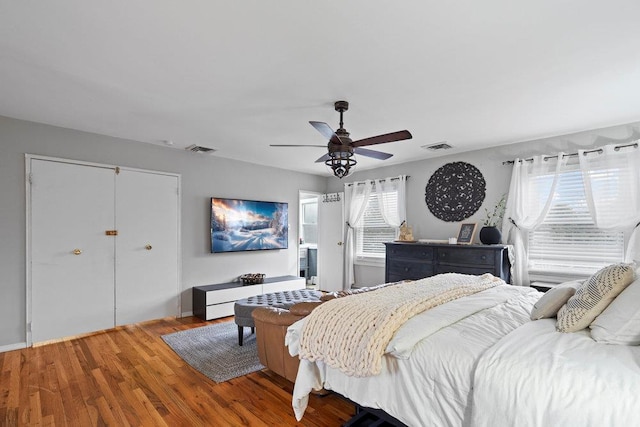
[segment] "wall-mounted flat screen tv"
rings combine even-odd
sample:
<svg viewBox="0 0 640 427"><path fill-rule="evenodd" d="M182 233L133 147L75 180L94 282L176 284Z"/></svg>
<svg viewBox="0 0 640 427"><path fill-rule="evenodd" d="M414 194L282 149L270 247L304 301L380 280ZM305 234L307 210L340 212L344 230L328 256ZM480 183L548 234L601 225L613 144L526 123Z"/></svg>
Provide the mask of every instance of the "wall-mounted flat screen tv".
<svg viewBox="0 0 640 427"><path fill-rule="evenodd" d="M211 201L211 253L281 249L288 249L288 203L219 198L213 197Z"/></svg>

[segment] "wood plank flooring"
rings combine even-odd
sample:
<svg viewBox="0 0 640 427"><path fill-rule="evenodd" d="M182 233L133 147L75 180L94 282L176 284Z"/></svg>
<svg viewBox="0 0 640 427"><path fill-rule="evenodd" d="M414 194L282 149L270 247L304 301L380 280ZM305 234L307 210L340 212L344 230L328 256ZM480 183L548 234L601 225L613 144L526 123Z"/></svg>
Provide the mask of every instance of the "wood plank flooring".
<svg viewBox="0 0 640 427"><path fill-rule="evenodd" d="M336 395L310 397L309 407L301 423L296 423L291 407L292 383L267 370L254 373L219 384L210 380L189 366L162 341L161 335L231 319L205 322L193 317L178 319L165 319L117 328L85 337L66 340L37 347L0 353L0 426L283 426L340 426L354 414L353 406Z"/></svg>

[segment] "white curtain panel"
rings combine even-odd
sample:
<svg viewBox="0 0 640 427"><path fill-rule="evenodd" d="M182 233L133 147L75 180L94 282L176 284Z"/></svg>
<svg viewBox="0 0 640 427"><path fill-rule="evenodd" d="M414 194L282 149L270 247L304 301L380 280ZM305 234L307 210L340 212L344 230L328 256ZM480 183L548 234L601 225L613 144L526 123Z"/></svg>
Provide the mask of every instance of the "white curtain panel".
<svg viewBox="0 0 640 427"><path fill-rule="evenodd" d="M361 227L361 220L366 208L368 200L373 188L372 180L349 184L345 184L345 217L347 221L346 233L344 269L344 283L346 289L350 289L355 282L354 263L356 251L355 244L355 229Z"/></svg>
<svg viewBox="0 0 640 427"><path fill-rule="evenodd" d="M625 147L618 147L614 145L608 145L603 147L598 151L579 150L579 161L585 187L585 194L591 215L597 227L601 229L618 230L627 232L632 231L627 247L626 260L630 262L638 259L637 255L640 251L637 233L637 226L640 221L640 150L637 145ZM616 180L611 179L612 175L616 176Z"/></svg>
<svg viewBox="0 0 640 427"><path fill-rule="evenodd" d="M382 217L387 225L397 228L396 233L397 233L402 222L406 220L406 174L400 176L376 181L375 186L376 194ZM396 203L390 203L390 195L394 195L393 200L396 200ZM397 193L397 200L395 196Z"/></svg>
<svg viewBox="0 0 640 427"><path fill-rule="evenodd" d="M530 286L530 281L528 271L527 241L526 236L528 231L532 230L541 224L546 216L552 201L559 175L566 167L568 158L562 153L558 153L558 156L535 156L531 162L521 159L515 159L510 184L502 230L503 239L513 247L515 259L511 267L511 283L520 286ZM532 180L536 180L536 185L531 185Z"/></svg>

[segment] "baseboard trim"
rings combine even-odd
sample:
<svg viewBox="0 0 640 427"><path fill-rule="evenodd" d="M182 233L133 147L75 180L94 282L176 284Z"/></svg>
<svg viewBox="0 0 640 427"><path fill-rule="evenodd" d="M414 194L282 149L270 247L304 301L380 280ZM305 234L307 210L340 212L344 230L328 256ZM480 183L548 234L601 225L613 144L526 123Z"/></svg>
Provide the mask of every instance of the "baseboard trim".
<svg viewBox="0 0 640 427"><path fill-rule="evenodd" d="M27 346L26 341L21 343L12 344L8 345L0 346L0 353L5 352L21 349L26 348Z"/></svg>
<svg viewBox="0 0 640 427"><path fill-rule="evenodd" d="M189 311L187 312L183 312L181 313L181 317L189 317L193 316L193 311Z"/></svg>

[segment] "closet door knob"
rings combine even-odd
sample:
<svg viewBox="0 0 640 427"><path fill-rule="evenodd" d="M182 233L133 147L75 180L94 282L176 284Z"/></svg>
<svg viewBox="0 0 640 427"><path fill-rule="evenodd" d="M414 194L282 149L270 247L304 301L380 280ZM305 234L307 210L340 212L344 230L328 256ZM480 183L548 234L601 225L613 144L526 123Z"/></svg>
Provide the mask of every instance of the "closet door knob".
<svg viewBox="0 0 640 427"><path fill-rule="evenodd" d="M148 243L145 247L146 250L151 250L152 248L153 247L149 244Z"/></svg>
<svg viewBox="0 0 640 427"><path fill-rule="evenodd" d="M81 249L77 249L77 248L73 250L73 254L76 255L80 255L82 254L82 250Z"/></svg>

